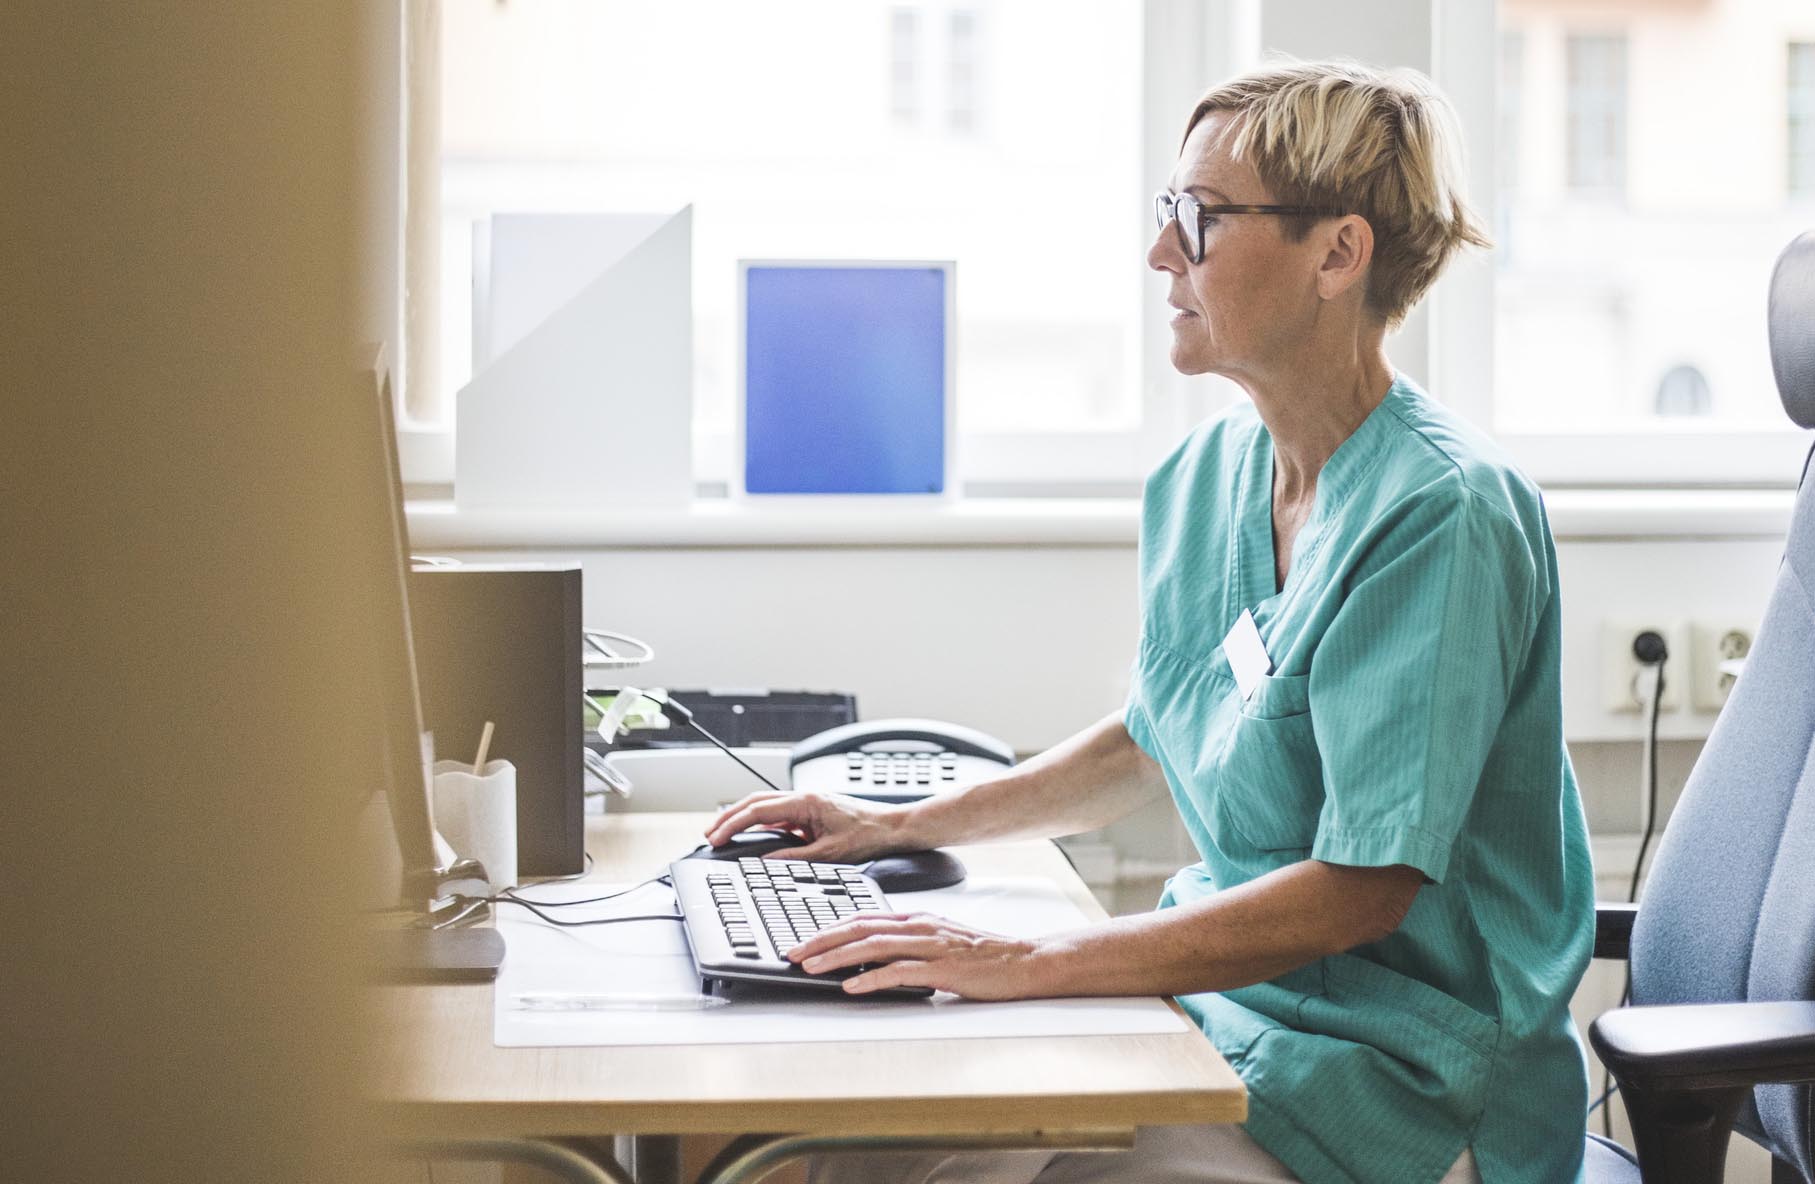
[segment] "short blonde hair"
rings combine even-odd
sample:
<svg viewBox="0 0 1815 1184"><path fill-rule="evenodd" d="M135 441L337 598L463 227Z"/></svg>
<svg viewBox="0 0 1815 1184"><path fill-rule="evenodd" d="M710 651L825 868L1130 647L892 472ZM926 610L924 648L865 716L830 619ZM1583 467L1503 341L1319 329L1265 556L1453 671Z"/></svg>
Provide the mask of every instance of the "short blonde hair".
<svg viewBox="0 0 1815 1184"><path fill-rule="evenodd" d="M1491 245L1463 197L1461 140L1452 108L1426 76L1409 69L1385 71L1344 60L1313 62L1285 60L1270 63L1209 90L1197 104L1186 127L1186 139L1203 118L1217 111L1232 112L1230 154L1249 163L1281 203L1349 210L1368 220L1375 239L1365 305L1390 326L1398 324L1435 280L1460 245ZM1282 229L1291 241L1302 240L1317 220L1313 217L1282 218Z"/></svg>

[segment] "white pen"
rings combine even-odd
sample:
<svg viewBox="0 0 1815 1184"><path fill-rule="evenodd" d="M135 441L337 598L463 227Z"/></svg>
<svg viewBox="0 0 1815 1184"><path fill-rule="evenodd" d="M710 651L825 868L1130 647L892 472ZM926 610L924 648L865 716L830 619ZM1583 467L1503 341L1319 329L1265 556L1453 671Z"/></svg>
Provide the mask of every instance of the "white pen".
<svg viewBox="0 0 1815 1184"><path fill-rule="evenodd" d="M724 997L699 994L592 994L545 992L513 995L513 1004L517 1009L537 1011L577 1011L600 1010L644 1011L680 1011L703 1010L726 1005L731 1001Z"/></svg>

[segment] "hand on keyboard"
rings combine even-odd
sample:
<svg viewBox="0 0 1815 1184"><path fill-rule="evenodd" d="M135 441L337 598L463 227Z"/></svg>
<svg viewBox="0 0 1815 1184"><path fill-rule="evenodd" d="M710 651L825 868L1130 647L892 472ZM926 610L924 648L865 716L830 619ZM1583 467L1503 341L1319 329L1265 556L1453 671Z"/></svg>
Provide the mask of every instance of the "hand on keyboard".
<svg viewBox="0 0 1815 1184"><path fill-rule="evenodd" d="M755 982L775 986L805 988L818 993L839 992L841 981L857 972L847 967L816 975L791 962L785 954L806 939L842 921L861 916L895 916L878 886L855 867L827 863L743 857L733 861L684 859L671 864L670 871L693 960L702 981ZM931 989L905 987L885 992L888 997L926 997Z"/></svg>
<svg viewBox="0 0 1815 1184"><path fill-rule="evenodd" d="M933 988L980 1000L998 1000L1039 996L1033 965L1039 942L1003 937L927 913L888 914L858 915L806 938L786 956L811 974L848 973L854 968L863 968L843 983L846 992L858 994L911 987Z"/></svg>

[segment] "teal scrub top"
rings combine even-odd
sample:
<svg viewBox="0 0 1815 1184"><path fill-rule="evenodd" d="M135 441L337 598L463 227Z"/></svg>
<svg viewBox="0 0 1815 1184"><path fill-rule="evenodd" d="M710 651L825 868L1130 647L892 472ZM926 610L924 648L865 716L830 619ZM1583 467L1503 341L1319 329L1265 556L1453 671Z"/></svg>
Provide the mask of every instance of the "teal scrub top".
<svg viewBox="0 0 1815 1184"><path fill-rule="evenodd" d="M1249 987L1180 999L1248 1085L1250 1135L1307 1182L1433 1183L1470 1147L1484 1184L1579 1180L1584 1148L1587 1078L1568 1004L1591 956L1594 894L1585 825L1562 734L1556 554L1539 492L1482 436L1402 378L1324 465L1282 589L1276 587L1271 515L1273 442L1250 403L1199 428L1146 482L1141 538L1142 637L1124 720L1130 736L1161 766L1201 860L1170 880L1159 907L1188 903L1306 859L1351 866L1412 865L1427 879L1394 934ZM1243 609L1251 610L1274 669L1244 701L1220 644Z"/></svg>

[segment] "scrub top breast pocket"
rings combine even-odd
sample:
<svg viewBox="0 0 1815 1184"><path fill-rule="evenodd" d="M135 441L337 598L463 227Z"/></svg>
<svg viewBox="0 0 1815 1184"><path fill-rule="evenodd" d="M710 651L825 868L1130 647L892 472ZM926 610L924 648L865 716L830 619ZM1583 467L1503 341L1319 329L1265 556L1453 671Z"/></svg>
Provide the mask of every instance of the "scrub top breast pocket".
<svg viewBox="0 0 1815 1184"><path fill-rule="evenodd" d="M1232 716L1217 772L1219 820L1260 851L1307 851L1313 846L1324 798L1320 760L1313 731L1308 675L1263 675L1252 694Z"/></svg>

